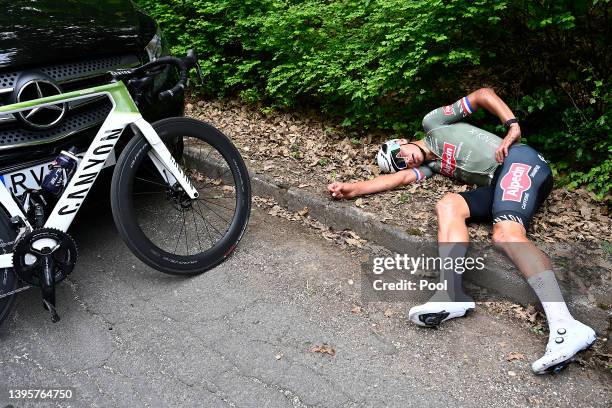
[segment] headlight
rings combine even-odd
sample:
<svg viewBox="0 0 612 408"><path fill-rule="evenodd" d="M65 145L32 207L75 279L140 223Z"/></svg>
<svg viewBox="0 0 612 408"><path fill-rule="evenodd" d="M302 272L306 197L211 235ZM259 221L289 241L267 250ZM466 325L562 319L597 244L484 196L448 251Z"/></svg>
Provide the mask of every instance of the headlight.
<svg viewBox="0 0 612 408"><path fill-rule="evenodd" d="M147 53L150 61L154 61L162 55L162 37L161 30L158 28L156 33L150 41L145 48L145 50Z"/></svg>

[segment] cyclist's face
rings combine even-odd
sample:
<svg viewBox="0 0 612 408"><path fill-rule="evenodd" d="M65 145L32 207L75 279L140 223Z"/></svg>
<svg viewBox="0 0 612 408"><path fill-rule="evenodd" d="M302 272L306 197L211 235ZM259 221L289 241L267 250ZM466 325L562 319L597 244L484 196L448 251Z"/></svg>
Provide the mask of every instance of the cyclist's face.
<svg viewBox="0 0 612 408"><path fill-rule="evenodd" d="M404 159L406 163L408 168L418 167L423 163L424 159L423 155L420 149L416 146L412 144L408 144L408 141L405 139L400 139L399 142L401 146L398 156Z"/></svg>

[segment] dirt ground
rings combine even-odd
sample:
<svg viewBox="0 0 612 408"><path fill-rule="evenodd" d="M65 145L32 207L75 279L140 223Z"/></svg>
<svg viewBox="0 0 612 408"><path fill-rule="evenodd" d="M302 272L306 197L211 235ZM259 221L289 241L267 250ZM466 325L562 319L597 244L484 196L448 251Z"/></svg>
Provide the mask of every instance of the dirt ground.
<svg viewBox="0 0 612 408"><path fill-rule="evenodd" d="M197 100L192 98L187 105L186 115L209 122L227 134L238 147L249 167L259 173L265 174L292 186L305 189L317 194L327 196L326 185L334 181L350 182L371 178L380 174L374 158L380 143L386 135L351 133L340 127L323 119L320 114L311 111L287 113L272 112L233 99L217 100ZM608 206L594 200L594 195L583 189L572 191L562 188L555 188L536 216L528 234L534 241L551 243L585 241L597 242L608 241L612 235L612 221ZM473 187L458 183L448 178L437 175L420 183L352 200L354 205L376 215L381 222L403 226L410 234L427 237L435 237L437 222L433 211L435 204L445 193L465 191ZM490 238L491 229L489 225L473 225L470 229L471 240L486 241Z"/></svg>
<svg viewBox="0 0 612 408"><path fill-rule="evenodd" d="M334 181L350 182L371 178L380 174L374 158L380 143L387 136L373 134L355 135L323 119L321 115L313 111L288 113L272 112L233 99L209 100L189 98L185 115L211 123L226 134L239 149L249 168L257 173L266 175L289 187L296 187L332 200L326 190L327 184ZM579 255L581 264L586 266L595 275L578 279L586 293L588 287L608 287L612 278L611 249L608 243L612 234L612 220L609 206L594 200L594 195L583 189L572 191L562 188L555 188L536 215L527 235L547 251L570 247L585 248L585 252ZM378 217L379 221L403 227L410 234L436 239L437 221L433 210L436 202L447 192L462 192L474 187L461 184L445 177L437 175L423 182L391 191L349 200L354 205ZM327 240L357 250L371 244L350 230L336 231L309 216L308 208L292 213L281 207L272 198L254 197L254 204L271 215L299 223L317 231ZM546 335L547 329L543 316L530 305L526 308L512 302L488 301L484 296L479 303L494 313L506 315L525 324L535 333ZM612 367L612 353L601 343L580 363L602 367L608 372ZM490 241L491 225L473 224L469 230L473 241Z"/></svg>

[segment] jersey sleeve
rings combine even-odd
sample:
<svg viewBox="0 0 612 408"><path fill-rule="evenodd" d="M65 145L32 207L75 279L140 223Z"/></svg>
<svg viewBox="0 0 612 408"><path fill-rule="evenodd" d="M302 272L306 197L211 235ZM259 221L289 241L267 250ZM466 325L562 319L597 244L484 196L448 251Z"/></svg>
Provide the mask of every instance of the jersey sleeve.
<svg viewBox="0 0 612 408"><path fill-rule="evenodd" d="M417 176L417 182L421 181L432 176L433 172L431 168L426 165L422 165L420 166L412 169L415 173Z"/></svg>
<svg viewBox="0 0 612 408"><path fill-rule="evenodd" d="M440 107L430 112L423 118L422 125L426 132L429 132L437 127L448 125L461 120L474 112L467 97L466 96L450 105Z"/></svg>

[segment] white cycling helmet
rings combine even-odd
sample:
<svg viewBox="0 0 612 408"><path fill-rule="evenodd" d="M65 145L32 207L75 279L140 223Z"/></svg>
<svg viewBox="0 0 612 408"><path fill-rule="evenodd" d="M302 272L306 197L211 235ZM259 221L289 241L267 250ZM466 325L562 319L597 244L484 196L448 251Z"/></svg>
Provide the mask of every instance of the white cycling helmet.
<svg viewBox="0 0 612 408"><path fill-rule="evenodd" d="M401 146L398 139L392 139L382 144L376 156L378 165L382 173L394 173L407 167L405 160L403 158L397 157Z"/></svg>

